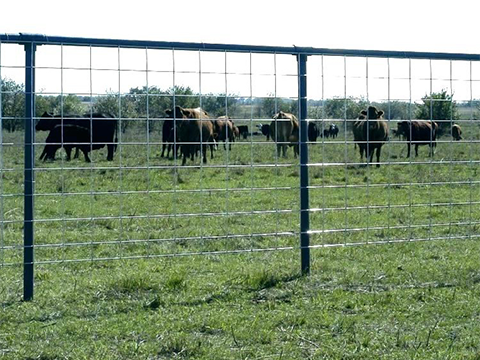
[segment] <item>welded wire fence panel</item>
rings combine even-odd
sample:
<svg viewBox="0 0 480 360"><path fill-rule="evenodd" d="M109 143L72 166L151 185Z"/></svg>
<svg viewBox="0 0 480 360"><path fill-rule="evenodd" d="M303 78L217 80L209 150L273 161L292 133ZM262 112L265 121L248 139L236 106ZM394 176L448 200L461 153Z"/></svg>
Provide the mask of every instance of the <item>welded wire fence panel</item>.
<svg viewBox="0 0 480 360"><path fill-rule="evenodd" d="M444 239L465 239L478 237L478 179L476 167L478 163L480 130L478 120L478 85L477 62L440 60L397 59L357 57L310 56L309 61L309 112L324 129L339 128L337 135L322 138L311 146L309 154L311 163L310 180L312 246L330 246ZM383 113L387 137L372 131L355 136L362 112L369 106L374 106ZM361 146L369 141L372 153L375 144L382 145L379 165L375 153L371 161L367 161L365 155L361 156ZM462 131L461 138L455 134L460 127ZM377 127L376 119L369 126Z"/></svg>
<svg viewBox="0 0 480 360"><path fill-rule="evenodd" d="M36 80L36 119L35 264L209 253L268 250L295 247L298 234L298 162L290 148L287 157L276 154L276 145L262 134L262 124L270 124L273 115L281 109L293 113L297 111L296 59L293 55L191 51L168 49L139 49L80 47L68 45L43 45L37 49ZM182 114L169 115L175 107L185 109L203 108L208 115L200 119L201 127L208 123L212 137L191 137L182 130ZM106 132L108 120L119 127L111 138L98 137L96 127ZM108 160L108 147L112 143L116 148L112 161ZM7 265L21 262L21 257L4 261ZM195 149L187 156L184 166L182 155L189 148ZM165 127L166 122L172 122L172 128ZM279 125L288 120L277 119ZM287 148L290 139L283 139ZM230 120L217 121L222 116Z"/></svg>
<svg viewBox="0 0 480 360"><path fill-rule="evenodd" d="M303 50L301 57L295 50L223 46L172 46L159 44L52 38L37 47L35 70L35 264L44 264L118 259L300 249L300 236L310 236L309 248L442 239L469 239L478 237L479 179L477 173L479 159L479 130L480 68L475 58L466 55L426 54L380 52ZM0 42L1 112L2 129L0 153L1 222L0 265L23 265L23 172L25 69L23 46ZM299 164L300 123L302 117L298 58L306 56L308 164ZM300 194L307 194L308 209L302 209ZM300 226L301 215L307 213L310 226ZM308 187L301 186L300 176L307 176Z"/></svg>
<svg viewBox="0 0 480 360"><path fill-rule="evenodd" d="M23 46L16 44L4 44L0 42L0 122L1 126L0 145L0 266L3 270L8 265L18 265L10 268L8 272L0 270L0 281L3 285L0 293L3 294L13 289L21 291L22 287L22 270L24 250L23 234L24 202L24 140L25 106L25 54Z"/></svg>

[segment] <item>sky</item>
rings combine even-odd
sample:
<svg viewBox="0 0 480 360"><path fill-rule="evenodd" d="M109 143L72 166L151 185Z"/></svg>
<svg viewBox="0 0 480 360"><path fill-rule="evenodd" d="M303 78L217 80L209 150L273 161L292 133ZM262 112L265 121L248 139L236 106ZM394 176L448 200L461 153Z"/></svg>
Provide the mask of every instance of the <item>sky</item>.
<svg viewBox="0 0 480 360"><path fill-rule="evenodd" d="M200 0L155 1L151 0L122 1L102 0L63 1L57 0L37 0L13 1L1 0L0 33L14 33L23 32L65 36L197 42L261 45L297 46L412 51L428 51L480 53L480 42L476 41L478 30L478 15L474 0L458 0L454 2L442 0L366 0L362 1L342 0L317 1L253 0L232 1Z"/></svg>
<svg viewBox="0 0 480 360"><path fill-rule="evenodd" d="M284 46L307 46L324 48L412 51L480 53L480 43L477 39L478 27L478 13L473 0L446 1L442 0L364 1L339 0L327 1L242 0L241 2L208 0L161 1L143 0L130 1L88 0L73 2L54 0L33 1L27 0L22 2L1 0L0 33L33 33L64 36L232 44ZM111 89L138 83L133 74L122 73L121 86L113 74L106 72L93 74L93 87L100 86L98 92L105 91L106 83L112 84ZM58 92L60 87L60 73L53 70L37 71L38 87L46 92ZM66 81L69 72L64 72L63 91L81 93L90 86L80 70L70 77L76 81ZM37 55L38 65L57 66L60 58L54 49L43 48ZM259 95L268 93L273 85L268 76L254 81ZM177 57L177 69L184 65L186 69L199 60L193 56ZM212 73L211 81L203 81L202 92L208 92L207 84L220 89L225 82L224 77L215 82ZM69 57L74 60L89 56L67 48L64 52L64 66ZM326 88L329 96L341 95L344 86L334 87L340 83L336 81ZM7 55L14 59L22 57L22 51L4 51L2 66L8 65ZM101 58L116 58L114 53L93 55L94 62ZM209 64L222 64L222 59L202 60L204 69ZM229 84L239 84L236 92L244 92L239 75L234 81L228 80ZM363 62L349 68L349 73L360 71L365 68ZM16 79L15 69L3 69L3 75ZM424 95L428 85L416 86L418 97ZM128 59L143 56L134 53L122 56L123 64ZM285 86L291 89L292 77L284 76ZM152 75L148 84L165 83L164 79L154 79ZM343 69L343 62L331 63L331 68ZM271 59L266 57L253 64L271 63ZM179 75L177 81L184 77L187 84L189 74ZM165 54L151 52L149 59ZM372 96L377 86L370 86L369 91ZM397 97L408 97L404 89ZM236 59L229 58L230 70ZM398 64L400 73L406 64ZM425 68L424 64L418 61L418 68ZM445 71L439 78L448 78ZM353 96L358 95L353 84ZM364 87L360 79L357 87ZM145 60L139 60L136 64L143 64ZM18 70L18 78L24 75ZM193 85L197 81L191 76ZM285 96L292 95L286 90ZM443 82L436 87L442 88ZM291 71L285 70L286 76Z"/></svg>

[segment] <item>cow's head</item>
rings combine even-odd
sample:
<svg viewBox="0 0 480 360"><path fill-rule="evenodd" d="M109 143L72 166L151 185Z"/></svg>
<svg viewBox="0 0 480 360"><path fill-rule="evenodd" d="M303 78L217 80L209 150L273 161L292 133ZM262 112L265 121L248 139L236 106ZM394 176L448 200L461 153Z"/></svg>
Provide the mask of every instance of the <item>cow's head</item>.
<svg viewBox="0 0 480 360"><path fill-rule="evenodd" d="M379 119L383 116L384 112L385 111L379 110L374 106L369 106L366 111L364 110L361 111L361 115L368 119Z"/></svg>
<svg viewBox="0 0 480 360"><path fill-rule="evenodd" d="M170 109L165 110L165 112L168 118L175 118L180 119L186 117L184 114L185 109L179 106L175 106L175 108L174 110Z"/></svg>
<svg viewBox="0 0 480 360"><path fill-rule="evenodd" d="M41 116L38 122L34 128L38 131L48 131L52 129L57 124L51 119L55 118L53 114L48 112L44 112Z"/></svg>
<svg viewBox="0 0 480 360"><path fill-rule="evenodd" d="M396 134L393 136L402 136L400 135L407 136L408 133L409 135L409 121L401 121L397 123L397 127Z"/></svg>
<svg viewBox="0 0 480 360"><path fill-rule="evenodd" d="M270 129L270 125L268 124L262 124L261 129L262 134L265 136L269 135Z"/></svg>
<svg viewBox="0 0 480 360"><path fill-rule="evenodd" d="M284 111L280 111L272 117L274 118L272 119L289 119L289 118L286 113L282 112Z"/></svg>

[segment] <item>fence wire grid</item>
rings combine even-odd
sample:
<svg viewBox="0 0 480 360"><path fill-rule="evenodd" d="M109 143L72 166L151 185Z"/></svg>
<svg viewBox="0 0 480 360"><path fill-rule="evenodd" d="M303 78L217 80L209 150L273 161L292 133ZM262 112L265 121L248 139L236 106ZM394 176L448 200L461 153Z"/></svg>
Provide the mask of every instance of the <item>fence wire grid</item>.
<svg viewBox="0 0 480 360"><path fill-rule="evenodd" d="M34 211L33 215L35 264L284 250L420 241L474 239L479 237L480 211L479 164L480 68L477 56L438 54L392 56L391 52L369 52L302 50L306 58L306 97L299 95L302 86L297 53L270 48L220 47L205 50L202 44L184 49L177 46L89 42L64 41L41 43L35 48L34 80L34 124L55 119L43 117L45 112L53 114L60 120L57 138L49 131L34 131ZM16 44L7 35L0 43L0 119L2 127L0 134L0 266L24 265L24 208L26 63L23 44ZM165 122L173 120L165 112L176 108L205 110L200 127L211 123L213 138L182 138L181 117L174 116L173 136L168 140L163 139ZM354 139L355 125L369 105L382 112L388 130L384 140L374 138ZM416 131L413 127L401 134L401 125L413 121L437 122L436 138L413 139L411 153L407 158L407 138ZM116 122L115 138L95 139L95 123ZM281 139L280 130L290 119L273 119L280 111L297 117L299 127ZM87 140L76 131L73 141L67 130L72 117L84 117ZM380 162L360 157L360 148L368 143L371 148L382 143ZM182 165L181 153L190 145L194 157ZM232 128L216 128L220 116L231 120ZM86 162L82 153L76 158L75 149L85 148L92 162ZM165 143L172 143L177 152L163 153ZM111 162L107 160L108 144L116 148ZM461 140L454 139L454 124L461 128ZM301 214L308 217L308 229L302 231ZM56 157L38 158L46 148ZM317 139L310 138L310 129L316 129ZM436 142L435 153L430 157L430 145ZM285 157L277 145L287 145ZM73 148L70 161L64 148ZM293 153L300 142L300 156ZM421 143L415 156L415 143ZM302 170L307 178L300 182ZM303 234L308 242L298 241ZM264 129L277 127L277 132Z"/></svg>

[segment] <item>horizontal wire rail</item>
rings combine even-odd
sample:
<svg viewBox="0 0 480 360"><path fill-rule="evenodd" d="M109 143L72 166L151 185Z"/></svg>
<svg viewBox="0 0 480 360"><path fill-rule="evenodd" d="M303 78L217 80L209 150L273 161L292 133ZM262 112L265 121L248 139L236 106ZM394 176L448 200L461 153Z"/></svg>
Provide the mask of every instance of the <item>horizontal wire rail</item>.
<svg viewBox="0 0 480 360"><path fill-rule="evenodd" d="M149 259L162 258L169 258L195 256L215 256L231 254L243 254L267 252L301 250L302 246L286 246L282 247L258 248L235 250L203 251L179 253L163 254L139 255L131 255L112 257L86 258L77 259L45 260L35 261L35 265L62 264L92 262L97 262L115 260ZM371 245L384 245L427 242L444 241L444 240L455 241L468 240L480 238L480 235L477 234L473 235L459 235L454 238L447 236L441 236L426 238L421 238L403 239L397 238L386 240L379 240L364 242L354 242L309 245L308 249L317 249L336 248L351 247ZM4 266L18 266L18 263L5 263ZM121 241L116 244L121 245ZM299 235L297 234L287 234L290 235Z"/></svg>
<svg viewBox="0 0 480 360"><path fill-rule="evenodd" d="M282 232L259 233L243 234L215 235L206 236L167 238L143 239L130 239L110 241L111 240L101 241L69 242L61 243L40 243L33 246L37 248L52 248L85 246L100 245L118 245L127 244L171 242L202 240L219 240L251 237L256 238L264 237L295 236L301 232L287 231ZM414 224L390 226L375 226L343 229L313 230L309 230L307 234L326 234L358 232L386 230L400 230L423 229L435 227L460 226L467 225L479 225L480 221L472 222L453 222L443 223L421 224ZM8 250L15 249L22 249L23 246L10 245L2 248ZM364 242L357 242L359 245L371 242L367 240ZM348 244L348 242L344 242L343 244Z"/></svg>

